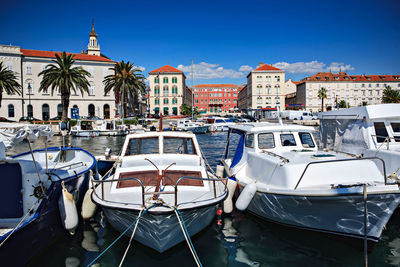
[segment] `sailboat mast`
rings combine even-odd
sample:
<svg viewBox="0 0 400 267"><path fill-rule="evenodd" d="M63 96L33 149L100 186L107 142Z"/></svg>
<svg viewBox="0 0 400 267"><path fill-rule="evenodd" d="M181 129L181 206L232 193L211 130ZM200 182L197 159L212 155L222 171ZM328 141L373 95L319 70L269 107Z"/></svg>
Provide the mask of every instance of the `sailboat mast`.
<svg viewBox="0 0 400 267"><path fill-rule="evenodd" d="M192 83L192 122L194 119L194 80L193 65L193 58L191 61L191 67Z"/></svg>

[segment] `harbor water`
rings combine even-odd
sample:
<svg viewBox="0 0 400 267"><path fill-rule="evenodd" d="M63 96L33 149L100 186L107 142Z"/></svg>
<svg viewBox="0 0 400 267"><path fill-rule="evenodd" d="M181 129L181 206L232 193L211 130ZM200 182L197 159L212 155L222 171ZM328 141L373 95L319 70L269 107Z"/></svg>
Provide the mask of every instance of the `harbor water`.
<svg viewBox="0 0 400 267"><path fill-rule="evenodd" d="M217 225L217 218L206 228L191 239L203 266L363 266L364 262L362 246L358 243L350 242L346 239L326 234L291 228L262 220L249 213L235 210L231 215L223 215L222 225ZM72 236L65 231L57 239L52 241L44 250L31 261L30 266L86 266L121 234L113 229L99 211L95 219L87 222L81 222L76 234ZM161 254L146 247L137 242L133 242L123 266L196 266L186 243L182 243L175 247ZM390 220L379 242L368 256L368 262L370 266L400 266L400 214L398 210ZM106 147L110 147L114 154L118 154L124 141L124 137L73 138L68 137L65 143L86 149L94 155L103 155ZM214 168L223 155L226 139L226 133L210 133L197 136L201 148L210 164ZM118 266L130 239L124 236L108 251L99 259L95 266ZM22 153L29 149L27 143L22 143L12 150L12 154ZM62 137L56 136L51 139L50 146L59 146L62 142ZM44 146L40 141L35 143L36 148Z"/></svg>

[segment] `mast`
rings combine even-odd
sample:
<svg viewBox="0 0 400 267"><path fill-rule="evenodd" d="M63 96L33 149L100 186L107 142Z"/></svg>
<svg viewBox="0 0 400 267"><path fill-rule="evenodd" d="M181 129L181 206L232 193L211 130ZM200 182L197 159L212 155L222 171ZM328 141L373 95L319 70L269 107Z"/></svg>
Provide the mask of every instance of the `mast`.
<svg viewBox="0 0 400 267"><path fill-rule="evenodd" d="M192 122L194 119L194 80L193 65L193 58L191 61L191 72L192 76L191 74L192 78Z"/></svg>

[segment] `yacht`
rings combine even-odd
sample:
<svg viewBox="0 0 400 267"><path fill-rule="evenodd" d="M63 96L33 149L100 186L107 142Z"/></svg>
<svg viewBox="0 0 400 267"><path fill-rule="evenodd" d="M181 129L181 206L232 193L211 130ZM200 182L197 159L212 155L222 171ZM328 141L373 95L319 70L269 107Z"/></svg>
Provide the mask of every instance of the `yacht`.
<svg viewBox="0 0 400 267"><path fill-rule="evenodd" d="M289 226L378 242L385 226L400 203L400 190L396 181L387 177L383 160L377 157L369 157L361 158L345 153L335 152L327 150L319 151L313 135L314 128L300 125L292 125L255 123L235 126L230 129L223 162L226 175L230 177L229 182L236 181L240 189L240 193L235 204L238 209L247 210L265 219Z"/></svg>
<svg viewBox="0 0 400 267"><path fill-rule="evenodd" d="M236 124L229 118L218 117L214 117L212 118L208 118L206 119L207 123L209 126L208 130L211 132L225 132L229 130L229 126L232 126Z"/></svg>
<svg viewBox="0 0 400 267"><path fill-rule="evenodd" d="M72 136L79 137L96 137L100 135L100 130L95 129L93 120L89 120L79 119L81 120L77 120L77 124L71 128L70 133Z"/></svg>
<svg viewBox="0 0 400 267"><path fill-rule="evenodd" d="M98 130L100 136L121 136L126 135L130 132L129 131L125 125L119 125L117 124L117 120L106 119L104 120L100 120L96 121L95 131L96 130Z"/></svg>
<svg viewBox="0 0 400 267"><path fill-rule="evenodd" d="M201 122L192 121L192 120L186 118L184 119L178 119L176 125L176 130L181 131L189 131L195 133L207 133L208 129L208 126L206 126Z"/></svg>
<svg viewBox="0 0 400 267"><path fill-rule="evenodd" d="M217 207L227 196L227 190L224 180L217 178L207 171L207 164L193 133L168 131L170 132L153 132L139 133L127 135L120 155L113 167L108 173L98 180L92 180L95 188L92 194L93 201L102 208L110 224L119 231L125 233L141 243L159 252L163 252L186 239L176 214L179 213L186 226L187 233L191 236L197 233L210 224L215 215ZM139 219L136 233L128 226ZM140 216L145 209L147 214Z"/></svg>

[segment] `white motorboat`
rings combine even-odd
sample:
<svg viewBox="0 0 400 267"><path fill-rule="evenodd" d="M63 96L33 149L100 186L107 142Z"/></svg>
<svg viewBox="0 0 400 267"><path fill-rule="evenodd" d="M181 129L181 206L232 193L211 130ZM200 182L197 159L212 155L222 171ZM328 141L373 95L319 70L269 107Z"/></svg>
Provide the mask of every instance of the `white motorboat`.
<svg viewBox="0 0 400 267"><path fill-rule="evenodd" d="M106 119L104 120L100 120L96 121L95 131L96 130L98 130L100 136L120 136L127 135L129 132L129 128L124 125L118 125L116 120Z"/></svg>
<svg viewBox="0 0 400 267"><path fill-rule="evenodd" d="M213 118L208 118L206 119L207 123L209 126L208 130L211 132L220 132L224 131L224 132L228 131L230 126L234 126L235 124L232 120L228 118L219 117L215 117Z"/></svg>
<svg viewBox="0 0 400 267"><path fill-rule="evenodd" d="M194 134L190 133L171 132L152 132L131 134L127 136L119 158L111 171L112 175L106 176L98 181L94 180L95 188L92 195L92 199L96 204L101 206L110 224L119 231L124 232L130 236L133 232L132 228L128 229L130 224L134 223L143 210L151 207L145 215L140 218L134 238L141 243L158 251L162 252L185 240L175 211L179 211L189 234L194 235L210 224L215 215L218 204L227 197L227 189L222 179L217 178L207 171L206 164Z"/></svg>
<svg viewBox="0 0 400 267"><path fill-rule="evenodd" d="M320 128L322 147L353 154L358 156L369 157L374 156L382 158L385 161L387 173L395 177L400 176L400 104L382 104L378 105L370 105L321 113L319 114L320 122Z"/></svg>
<svg viewBox="0 0 400 267"><path fill-rule="evenodd" d="M184 119L178 119L176 125L176 130L179 131L189 131L195 133L206 133L208 130L208 126L205 126L203 122L192 121L192 120L186 118Z"/></svg>
<svg viewBox="0 0 400 267"><path fill-rule="evenodd" d="M88 152L80 148L68 147L53 147L33 150L10 157L5 157L5 148L9 148L26 139L30 142L45 138L45 143L54 134L49 126L43 125L28 125L0 123L0 207L0 253L3 266L23 266L37 253L62 231L63 227L72 233L78 225L79 219L78 212L88 185L90 171L95 165L95 158Z"/></svg>
<svg viewBox="0 0 400 267"><path fill-rule="evenodd" d="M228 184L228 188L232 188L229 184L234 178L239 186L241 192L236 202L236 207L241 210L247 209L251 212L263 218L285 225L319 231L367 240L378 241L385 226L400 202L400 192L398 184L387 178L383 161L378 157L359 158L343 153L338 153L330 151L319 151L312 134L315 128L297 125L288 125L255 123L233 126L228 135L228 142L225 153L224 168L226 172L231 178Z"/></svg>
<svg viewBox="0 0 400 267"><path fill-rule="evenodd" d="M83 120L78 120L76 125L71 128L70 133L72 136L79 137L96 137L100 135L100 131L96 129L94 129L94 121L92 120L85 120L81 119Z"/></svg>

